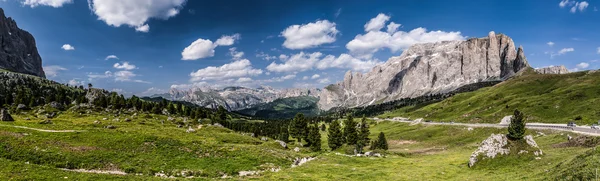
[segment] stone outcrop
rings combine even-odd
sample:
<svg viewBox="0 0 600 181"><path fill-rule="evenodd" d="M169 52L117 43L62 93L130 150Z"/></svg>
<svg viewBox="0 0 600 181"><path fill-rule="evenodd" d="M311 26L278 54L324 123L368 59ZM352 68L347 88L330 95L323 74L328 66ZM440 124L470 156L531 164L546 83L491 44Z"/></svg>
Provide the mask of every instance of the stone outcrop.
<svg viewBox="0 0 600 181"><path fill-rule="evenodd" d="M172 89L167 93L154 95L150 97L161 97L170 100L190 102L204 107L213 108L217 108L218 106L222 106L231 111L234 110L240 110L248 108L258 104L271 102L277 99L282 98L305 96L319 97L321 90L313 88L301 89L302 88L285 89L279 90L266 86L262 86L258 88L236 87L227 87L220 89L208 87L197 87L187 90Z"/></svg>
<svg viewBox="0 0 600 181"><path fill-rule="evenodd" d="M347 72L343 81L326 87L320 95L319 108L326 110L335 107L348 107L363 106L396 100L403 98L449 92L465 85L486 81L495 81L507 79L529 66L522 47L516 48L512 39L506 35L490 32L487 38L474 38L464 41L448 41L432 43L417 44L404 51L401 56L390 58L386 63L376 66L367 74Z"/></svg>
<svg viewBox="0 0 600 181"><path fill-rule="evenodd" d="M509 155L511 148L509 148L509 140L505 134L493 134L482 142L476 151L474 151L470 157L468 165L469 167L473 167L476 163L482 159L492 159L500 155ZM526 154L532 151L534 156L540 156L543 154L542 151L537 144L533 139L534 136L528 135L523 138L527 144L529 148L522 148L518 150L517 154Z"/></svg>
<svg viewBox="0 0 600 181"><path fill-rule="evenodd" d="M10 122L14 121L14 120L10 114L9 115L8 110L4 109L1 109L0 112L0 121L10 121Z"/></svg>
<svg viewBox="0 0 600 181"><path fill-rule="evenodd" d="M563 65L559 66L552 66L540 68L535 69L536 72L542 74L565 74L570 73L568 69L564 66Z"/></svg>
<svg viewBox="0 0 600 181"><path fill-rule="evenodd" d="M20 29L12 18L8 18L6 17L2 8L0 8L0 69L5 69L10 71L43 77L45 78L45 74L42 67L42 61L40 56L38 53L34 37L28 32Z"/></svg>

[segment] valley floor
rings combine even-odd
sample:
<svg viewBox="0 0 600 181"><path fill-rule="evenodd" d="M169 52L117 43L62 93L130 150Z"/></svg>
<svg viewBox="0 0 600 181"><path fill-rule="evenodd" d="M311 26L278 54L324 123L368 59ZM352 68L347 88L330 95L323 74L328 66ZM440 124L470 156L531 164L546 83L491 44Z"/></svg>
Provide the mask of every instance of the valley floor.
<svg viewBox="0 0 600 181"><path fill-rule="evenodd" d="M319 153L311 153L305 150L297 153L290 149L283 149L272 140L264 141L216 127L206 127L198 129L192 133L185 133L186 128L177 128L169 123L163 124L153 118L142 122L142 118L136 118L129 122L112 121L112 117L104 121L102 116L80 117L69 115L61 115L50 125L37 124L40 120L24 121L29 115L16 115L17 122L11 123L2 122L0 128L0 180L56 180L60 179L79 180L160 180L156 173L162 171L174 173L186 171L196 171L193 179L202 180L220 178L227 174L226 179L239 180L547 180L551 179L566 180L576 179L582 174L569 171L578 169L588 173L590 168L600 166L594 162L583 166L573 165L572 161L594 149L593 147L576 146L570 147L558 146L567 141L568 134L576 138L576 134L550 130L529 130L528 134L535 135L535 139L545 154L538 160L532 157L502 157L489 161L483 161L472 169L467 166L470 155L484 139L493 133L506 133L506 128L471 128L460 126L411 124L387 121L379 122L371 121L371 140L380 132L385 132L390 148L385 158L365 157L350 157L344 153L350 147L344 147L335 151L328 150L326 133L322 132L323 151ZM82 169L126 172L128 175L94 173L81 173L64 169ZM266 171L257 175L240 177L239 171L266 170L270 168L281 168L276 172ZM293 159L312 156L316 159L294 168L290 167ZM45 132L40 130L87 130L84 132ZM107 124L115 125L117 129L104 129ZM95 125L94 120L100 120L100 125ZM39 130L14 127L23 126ZM592 158L600 154L592 152Z"/></svg>

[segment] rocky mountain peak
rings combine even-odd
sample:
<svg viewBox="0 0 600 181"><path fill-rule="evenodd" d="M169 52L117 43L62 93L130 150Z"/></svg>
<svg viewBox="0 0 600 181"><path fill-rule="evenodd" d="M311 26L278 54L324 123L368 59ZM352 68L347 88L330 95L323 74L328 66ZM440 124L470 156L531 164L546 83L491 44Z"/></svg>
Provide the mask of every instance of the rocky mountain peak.
<svg viewBox="0 0 600 181"><path fill-rule="evenodd" d="M493 31L488 33L488 37L478 38L473 38L463 41L446 41L430 43L415 44L404 51L400 56L390 58L386 63L376 66L366 74L347 72L342 82L330 85L321 93L319 104L321 109L327 110L333 107L349 107L370 105L410 97L449 92L465 85L486 81L504 80L514 75L518 72L529 66L522 47L516 48L512 39L505 34L497 34Z"/></svg>
<svg viewBox="0 0 600 181"><path fill-rule="evenodd" d="M33 75L46 78L42 66L42 61L40 56L38 53L34 37L28 32L20 29L12 18L6 17L2 8L0 8L0 69L5 69L10 71Z"/></svg>
<svg viewBox="0 0 600 181"><path fill-rule="evenodd" d="M563 65L559 66L552 66L540 68L535 69L536 72L542 74L566 74L571 72Z"/></svg>

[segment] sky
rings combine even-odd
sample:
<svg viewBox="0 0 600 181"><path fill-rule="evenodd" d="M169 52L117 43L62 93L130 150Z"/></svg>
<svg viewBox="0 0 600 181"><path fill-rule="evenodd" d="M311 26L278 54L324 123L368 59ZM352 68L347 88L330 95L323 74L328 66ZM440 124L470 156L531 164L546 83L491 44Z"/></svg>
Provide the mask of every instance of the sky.
<svg viewBox="0 0 600 181"><path fill-rule="evenodd" d="M441 0L372 0L368 1L350 0L305 0L299 1L261 0L222 0L216 1L188 0L0 0L0 6L8 17L14 18L20 28L30 32L35 38L47 78L72 85L87 84L128 95L146 96L168 92L171 88L188 89L197 86L240 86L255 87L264 85L276 88L291 88L322 87L342 80L346 71L368 72L372 67L400 54L413 44L449 40L463 40L474 37L485 37L491 31L506 34L514 40L516 46L523 46L529 62L534 68L563 64L572 71L600 69L600 11L600 0L577 1L573 0L488 0L484 1L462 0L451 1Z"/></svg>

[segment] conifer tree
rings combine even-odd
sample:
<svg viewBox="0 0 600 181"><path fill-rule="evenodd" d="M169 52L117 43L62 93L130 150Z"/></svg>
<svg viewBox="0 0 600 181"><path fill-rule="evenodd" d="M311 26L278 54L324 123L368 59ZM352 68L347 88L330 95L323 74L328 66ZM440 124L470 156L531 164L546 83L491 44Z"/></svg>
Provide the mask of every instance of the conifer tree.
<svg viewBox="0 0 600 181"><path fill-rule="evenodd" d="M358 138L356 144L356 150L360 153L362 153L363 147L369 142L369 138L368 137L370 133L368 124L366 120L366 116L365 118L364 115L359 126L358 134Z"/></svg>
<svg viewBox="0 0 600 181"><path fill-rule="evenodd" d="M387 141L383 132L380 132L380 133L377 140L375 144L375 149L379 149L388 150L388 146Z"/></svg>
<svg viewBox="0 0 600 181"><path fill-rule="evenodd" d="M321 136L319 132L319 129L317 125L311 125L313 126L309 126L309 134L307 140L309 142L311 151L320 151L321 149Z"/></svg>
<svg viewBox="0 0 600 181"><path fill-rule="evenodd" d="M507 137L512 140L519 140L523 139L526 130L524 117L522 113L517 109L515 111L508 128L508 132Z"/></svg>
<svg viewBox="0 0 600 181"><path fill-rule="evenodd" d="M335 150L343 145L344 142L343 137L343 132L342 134L340 123L336 120L331 123L328 129L328 146L332 149L330 150Z"/></svg>
<svg viewBox="0 0 600 181"><path fill-rule="evenodd" d="M308 131L307 126L307 122L303 114L302 113L298 113L293 119L290 125L289 130L289 134L299 142L301 142L302 139L306 138Z"/></svg>
<svg viewBox="0 0 600 181"><path fill-rule="evenodd" d="M278 138L280 140L287 143L288 141L289 143L289 138L288 129L287 131L286 127L281 127L280 130L280 134Z"/></svg>
<svg viewBox="0 0 600 181"><path fill-rule="evenodd" d="M352 115L349 115L345 121L344 124L344 136L345 140L348 145L355 145L358 139L358 134L356 128L356 122L354 122Z"/></svg>

